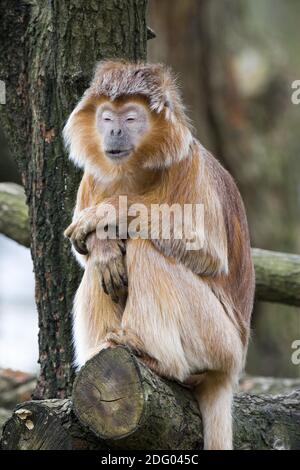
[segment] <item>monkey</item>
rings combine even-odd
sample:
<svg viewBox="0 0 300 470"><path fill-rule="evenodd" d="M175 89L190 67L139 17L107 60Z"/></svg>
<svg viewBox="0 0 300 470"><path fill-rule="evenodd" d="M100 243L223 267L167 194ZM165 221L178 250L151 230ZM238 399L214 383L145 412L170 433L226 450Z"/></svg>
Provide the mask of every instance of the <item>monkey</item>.
<svg viewBox="0 0 300 470"><path fill-rule="evenodd" d="M81 366L102 349L122 345L128 347L159 376L178 381L191 388L199 405L204 428L204 450L233 449L231 401L239 376L244 367L250 332L250 323L254 294L254 270L251 256L249 231L243 202L234 180L218 161L194 136L173 72L163 64L133 63L120 60L104 60L99 63L90 85L68 119L63 132L71 160L84 171L78 192L72 223L64 233L71 241L74 254L84 268L82 280L74 299L74 319L73 330L77 366ZM151 205L162 203L182 207L187 204L203 206L203 227L194 229L196 216L193 210L188 221L199 248L188 249L188 236L176 237L172 223L169 238L163 238L161 228L151 220ZM147 209L143 230L155 225L149 236L131 237L122 229L133 221L133 214L121 207L120 198L126 196L130 208L134 203ZM116 237L98 237L109 228L115 229ZM114 209L114 215L104 212L108 206Z"/></svg>

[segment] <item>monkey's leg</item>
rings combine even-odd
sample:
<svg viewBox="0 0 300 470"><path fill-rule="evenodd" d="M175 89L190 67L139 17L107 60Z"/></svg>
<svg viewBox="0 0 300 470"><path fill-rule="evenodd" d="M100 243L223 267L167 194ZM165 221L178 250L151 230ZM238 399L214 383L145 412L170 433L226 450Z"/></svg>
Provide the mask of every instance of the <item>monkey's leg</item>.
<svg viewBox="0 0 300 470"><path fill-rule="evenodd" d="M133 349L149 367L162 376L183 380L189 376L189 366L185 357L176 316L173 311L174 304L173 289L172 272L166 273L168 266L164 256L159 253L148 240L128 240L126 257L128 280L128 296L122 319L121 327L109 333L105 339L112 344L124 344Z"/></svg>
<svg viewBox="0 0 300 470"><path fill-rule="evenodd" d="M82 366L86 361L100 350L105 336L107 332L120 326L122 313L123 309L121 305L113 302L110 296L105 294L100 285L99 278L99 273L94 264L88 262L80 285L76 294L74 302L73 317L73 334L76 358L76 362L78 366Z"/></svg>
<svg viewBox="0 0 300 470"><path fill-rule="evenodd" d="M184 382L192 374L197 374L210 369L225 370L235 367L241 353L241 345L239 336L233 324L224 311L223 307L208 285L181 264L167 258L156 250L148 240L129 240L127 246L127 267L129 283L128 292L128 297L122 319L121 330L111 332L108 338L118 344L127 344L139 352L143 352L156 360L160 368L159 374Z"/></svg>
<svg viewBox="0 0 300 470"><path fill-rule="evenodd" d="M197 397L203 413L205 448L230 448L232 439L231 422L232 386L243 363L243 347L237 329L206 281L195 275L181 264L165 257L154 248L149 241L129 240L127 247L127 265L129 284L128 298L122 319L122 328L109 334L109 338L118 344L126 344L155 360L152 367L158 374L184 382L194 384ZM193 376L202 372L198 385Z"/></svg>

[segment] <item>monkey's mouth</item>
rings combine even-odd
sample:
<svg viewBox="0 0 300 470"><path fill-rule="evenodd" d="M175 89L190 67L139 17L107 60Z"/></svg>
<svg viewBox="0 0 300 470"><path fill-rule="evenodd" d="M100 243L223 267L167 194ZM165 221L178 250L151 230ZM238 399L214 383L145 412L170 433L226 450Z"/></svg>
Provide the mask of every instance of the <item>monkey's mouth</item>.
<svg viewBox="0 0 300 470"><path fill-rule="evenodd" d="M119 149L115 149L113 150L106 150L105 152L109 158L115 159L119 159L127 156L131 153L132 149L121 150Z"/></svg>

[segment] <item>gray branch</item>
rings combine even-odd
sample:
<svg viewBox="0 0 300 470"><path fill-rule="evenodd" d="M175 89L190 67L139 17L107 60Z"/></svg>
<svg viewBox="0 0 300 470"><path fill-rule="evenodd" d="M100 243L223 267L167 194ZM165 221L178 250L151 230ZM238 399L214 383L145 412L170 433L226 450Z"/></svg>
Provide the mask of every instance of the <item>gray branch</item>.
<svg viewBox="0 0 300 470"><path fill-rule="evenodd" d="M256 278L256 298L259 300L282 303L296 306L300 306L300 257L299 255L276 252L259 249L252 249L252 253L254 262Z"/></svg>

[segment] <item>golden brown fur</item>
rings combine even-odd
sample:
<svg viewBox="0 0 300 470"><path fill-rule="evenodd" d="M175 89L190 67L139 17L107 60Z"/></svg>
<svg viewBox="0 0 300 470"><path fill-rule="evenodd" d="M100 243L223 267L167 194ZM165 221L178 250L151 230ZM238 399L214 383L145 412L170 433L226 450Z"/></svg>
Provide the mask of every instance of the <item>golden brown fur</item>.
<svg viewBox="0 0 300 470"><path fill-rule="evenodd" d="M78 193L73 222L66 232L73 241L94 230L99 222L96 209L102 202L109 203L118 208L119 196L128 196L128 207L132 203L143 203L150 210L151 204L204 204L204 247L195 251L186 250L186 240L162 240L157 228L158 239L127 239L125 257L119 252L116 240L98 240L94 234L88 238L88 255L79 257L86 268L74 304L74 330L77 358L80 365L102 348L119 344L126 344L134 349L150 367L163 376L193 384L204 421L205 449L232 448L231 419L232 390L243 367L247 348L254 291L254 277L247 223L241 197L231 177L212 156L192 137L180 98L170 72L160 65L128 64L121 62L105 62L100 64L90 88L71 115L65 129L65 137L70 148L71 158L85 171ZM100 136L95 125L96 108L104 100L109 100L117 107L126 101L137 101L144 104L149 113L151 127L129 159L117 165L109 160L103 150ZM128 279L128 292L115 303L101 288L97 268L111 262L119 267L123 259ZM130 219L127 213L120 212L118 224Z"/></svg>

